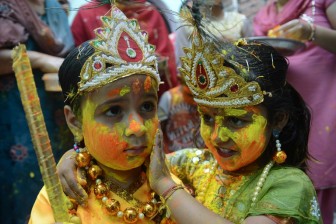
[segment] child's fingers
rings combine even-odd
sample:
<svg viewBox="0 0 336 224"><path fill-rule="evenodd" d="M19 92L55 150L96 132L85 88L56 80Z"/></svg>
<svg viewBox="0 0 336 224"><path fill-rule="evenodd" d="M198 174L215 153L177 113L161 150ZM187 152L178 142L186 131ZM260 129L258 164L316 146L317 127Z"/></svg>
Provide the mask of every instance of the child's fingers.
<svg viewBox="0 0 336 224"><path fill-rule="evenodd" d="M87 184L86 173L85 169L81 168L78 167L77 170L77 179L78 183L82 186L86 186Z"/></svg>
<svg viewBox="0 0 336 224"><path fill-rule="evenodd" d="M74 199L78 204L85 205L87 201L88 196L84 189L83 188L79 183L81 182L79 180L77 184L77 179L75 176L74 172L70 171L72 172L67 172L63 174L64 175L60 178L64 193L69 197L72 199ZM79 171L78 173L77 171L77 177L78 175ZM86 177L85 180L86 182Z"/></svg>

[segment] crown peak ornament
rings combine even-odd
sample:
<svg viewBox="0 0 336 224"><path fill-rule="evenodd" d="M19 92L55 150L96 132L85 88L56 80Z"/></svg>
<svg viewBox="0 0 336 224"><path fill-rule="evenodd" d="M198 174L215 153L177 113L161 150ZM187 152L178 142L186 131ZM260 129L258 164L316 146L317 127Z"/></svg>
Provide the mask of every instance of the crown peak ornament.
<svg viewBox="0 0 336 224"><path fill-rule="evenodd" d="M223 65L226 59L224 53L220 53L215 50L215 46L209 42L203 41L199 34L195 34L195 36L192 40L192 48L184 48L185 56L181 58L182 66L180 72L193 95L196 102L200 105L223 108L231 108L255 105L263 102L264 96L258 83L254 81L246 82L233 68ZM244 71L242 67L238 69Z"/></svg>
<svg viewBox="0 0 336 224"><path fill-rule="evenodd" d="M136 74L141 74L148 75L156 80L157 90L160 83L160 77L158 72L157 57L155 54L155 47L148 43L148 38L147 33L141 30L138 22L134 19L128 19L121 10L112 5L111 16L101 16L102 27L95 29L96 38L88 43L94 48L94 53L86 61L80 73L81 79L77 86L79 86L77 94L88 92L103 86L109 83L128 76Z"/></svg>

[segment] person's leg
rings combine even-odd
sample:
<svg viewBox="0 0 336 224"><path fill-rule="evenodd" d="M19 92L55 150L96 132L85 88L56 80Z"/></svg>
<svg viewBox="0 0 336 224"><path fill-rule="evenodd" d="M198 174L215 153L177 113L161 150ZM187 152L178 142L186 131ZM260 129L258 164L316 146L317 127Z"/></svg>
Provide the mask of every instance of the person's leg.
<svg viewBox="0 0 336 224"><path fill-rule="evenodd" d="M328 188L330 189L318 190L317 191L318 200L320 208L320 209L324 224L333 224L334 214L334 213L336 209L336 188Z"/></svg>

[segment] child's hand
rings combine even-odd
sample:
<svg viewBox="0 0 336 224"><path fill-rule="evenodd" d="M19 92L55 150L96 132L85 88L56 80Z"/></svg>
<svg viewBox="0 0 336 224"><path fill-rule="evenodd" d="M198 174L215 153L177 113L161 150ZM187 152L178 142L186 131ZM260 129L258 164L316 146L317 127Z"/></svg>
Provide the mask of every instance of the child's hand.
<svg viewBox="0 0 336 224"><path fill-rule="evenodd" d="M158 129L155 137L155 141L152 152L150 158L150 162L148 171L148 175L149 183L152 189L157 193L161 195L165 190L175 184L171 176L165 160L165 155L163 151L163 147L162 130Z"/></svg>
<svg viewBox="0 0 336 224"><path fill-rule="evenodd" d="M76 167L75 158L75 152L72 150L70 150L64 154L59 162L57 166L57 169L63 189L64 193L69 197L74 200L79 204L82 206L86 206L88 196L86 192L83 188L87 183L84 169Z"/></svg>
<svg viewBox="0 0 336 224"><path fill-rule="evenodd" d="M297 40L300 41L305 41L309 40L310 37L312 32L312 27L306 22L302 20L296 19L294 19L280 26L277 26L268 32L268 36L273 37L279 37Z"/></svg>

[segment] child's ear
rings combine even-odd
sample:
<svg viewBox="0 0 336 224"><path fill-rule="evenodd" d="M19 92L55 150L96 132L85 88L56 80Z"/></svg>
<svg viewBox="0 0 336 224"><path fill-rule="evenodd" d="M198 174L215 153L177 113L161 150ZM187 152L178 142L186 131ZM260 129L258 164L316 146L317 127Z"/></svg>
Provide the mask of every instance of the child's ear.
<svg viewBox="0 0 336 224"><path fill-rule="evenodd" d="M79 142L83 140L82 125L78 118L77 118L75 114L69 105L65 105L64 108L64 113L66 120L68 126L75 138L75 142Z"/></svg>
<svg viewBox="0 0 336 224"><path fill-rule="evenodd" d="M286 125L288 122L289 117L288 113L283 112L279 112L275 115L274 120L274 128L281 131Z"/></svg>

